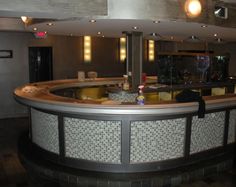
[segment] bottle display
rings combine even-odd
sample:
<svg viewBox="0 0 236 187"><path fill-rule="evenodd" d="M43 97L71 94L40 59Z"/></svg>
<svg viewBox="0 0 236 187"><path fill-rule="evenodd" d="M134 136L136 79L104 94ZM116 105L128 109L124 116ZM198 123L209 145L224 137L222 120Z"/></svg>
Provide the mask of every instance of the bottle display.
<svg viewBox="0 0 236 187"><path fill-rule="evenodd" d="M123 90L127 91L127 89L128 91L130 87L128 79L128 75L123 75L124 81L123 86Z"/></svg>
<svg viewBox="0 0 236 187"><path fill-rule="evenodd" d="M141 85L137 88L139 89L137 98L136 98L138 106L139 105L144 105L145 103L145 98L143 94L144 85Z"/></svg>

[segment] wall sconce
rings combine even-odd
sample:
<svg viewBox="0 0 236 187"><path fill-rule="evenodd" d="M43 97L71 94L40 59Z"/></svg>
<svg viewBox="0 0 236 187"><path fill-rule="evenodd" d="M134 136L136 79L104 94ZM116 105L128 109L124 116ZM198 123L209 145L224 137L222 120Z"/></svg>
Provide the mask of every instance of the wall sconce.
<svg viewBox="0 0 236 187"><path fill-rule="evenodd" d="M155 60L155 41L153 40L148 40L148 59L151 63L152 62Z"/></svg>
<svg viewBox="0 0 236 187"><path fill-rule="evenodd" d="M202 6L200 1L198 0L186 0L185 5L185 11L188 17L193 18L194 18L200 15L202 10Z"/></svg>
<svg viewBox="0 0 236 187"><path fill-rule="evenodd" d="M121 62L125 62L126 56L126 39L127 38L124 37L120 38L120 60Z"/></svg>
<svg viewBox="0 0 236 187"><path fill-rule="evenodd" d="M89 36L84 36L84 62L88 63L91 62L91 37Z"/></svg>
<svg viewBox="0 0 236 187"><path fill-rule="evenodd" d="M21 20L25 23L23 24L28 24L31 20L32 22L32 18L25 16L21 16Z"/></svg>

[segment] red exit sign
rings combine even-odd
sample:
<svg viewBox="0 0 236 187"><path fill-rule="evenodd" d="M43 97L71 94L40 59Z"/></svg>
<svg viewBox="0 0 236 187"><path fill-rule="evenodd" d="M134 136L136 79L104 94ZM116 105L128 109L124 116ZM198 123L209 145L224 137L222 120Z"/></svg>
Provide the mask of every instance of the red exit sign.
<svg viewBox="0 0 236 187"><path fill-rule="evenodd" d="M47 36L47 32L35 32L34 35L36 38L46 38Z"/></svg>

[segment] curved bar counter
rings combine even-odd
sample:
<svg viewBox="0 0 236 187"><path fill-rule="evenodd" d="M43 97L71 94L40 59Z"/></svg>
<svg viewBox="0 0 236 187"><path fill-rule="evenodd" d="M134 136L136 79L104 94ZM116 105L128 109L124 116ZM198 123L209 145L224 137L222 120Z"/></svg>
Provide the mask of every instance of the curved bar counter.
<svg viewBox="0 0 236 187"><path fill-rule="evenodd" d="M204 97L206 104L206 113L205 118L197 118L198 102L182 103L177 103L174 101L152 103L141 106L134 103L117 103L107 102L97 99L91 100L87 99L83 100L79 99L64 97L53 94L56 90L60 90L66 88L76 88L113 85L120 83L121 79L101 79L91 81L79 82L76 80L66 80L54 81L30 84L17 88L14 93L16 100L25 105L29 106L31 123L30 132L30 139L40 155L44 158L60 165L85 170L118 173L131 173L136 172L159 171L175 168L214 159L220 157L233 159L236 133L236 98L235 94L220 96Z"/></svg>

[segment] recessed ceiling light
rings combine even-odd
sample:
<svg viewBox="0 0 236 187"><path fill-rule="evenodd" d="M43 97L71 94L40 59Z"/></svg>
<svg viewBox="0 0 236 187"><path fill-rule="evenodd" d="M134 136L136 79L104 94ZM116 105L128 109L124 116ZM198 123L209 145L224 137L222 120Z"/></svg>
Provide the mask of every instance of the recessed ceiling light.
<svg viewBox="0 0 236 187"><path fill-rule="evenodd" d="M215 40L219 43L223 42L223 39L222 38L218 38Z"/></svg>
<svg viewBox="0 0 236 187"><path fill-rule="evenodd" d="M197 36L193 35L191 36L190 36L186 39L183 41L192 42L200 42L201 41Z"/></svg>
<svg viewBox="0 0 236 187"><path fill-rule="evenodd" d="M139 28L136 26L131 27L135 30L137 30Z"/></svg>
<svg viewBox="0 0 236 187"><path fill-rule="evenodd" d="M54 24L50 22L51 23L47 23L48 27L49 26L55 25Z"/></svg>
<svg viewBox="0 0 236 187"><path fill-rule="evenodd" d="M97 32L98 35L102 35L101 34L100 30L99 32Z"/></svg>
<svg viewBox="0 0 236 187"><path fill-rule="evenodd" d="M193 35L189 37L188 37L187 41L200 41L200 40L197 36Z"/></svg>
<svg viewBox="0 0 236 187"><path fill-rule="evenodd" d="M157 36L157 33L150 33L151 36Z"/></svg>
<svg viewBox="0 0 236 187"><path fill-rule="evenodd" d="M156 24L161 22L157 20L156 20L152 22Z"/></svg>
<svg viewBox="0 0 236 187"><path fill-rule="evenodd" d="M93 19L92 19L88 22L95 23L97 21Z"/></svg>
<svg viewBox="0 0 236 187"><path fill-rule="evenodd" d="M219 35L215 33L214 36L215 37L217 37Z"/></svg>
<svg viewBox="0 0 236 187"><path fill-rule="evenodd" d="M37 28L35 27L32 29L35 31L37 31Z"/></svg>
<svg viewBox="0 0 236 187"><path fill-rule="evenodd" d="M206 25L201 25L202 28L206 28L208 26Z"/></svg>
<svg viewBox="0 0 236 187"><path fill-rule="evenodd" d="M194 40L198 38L197 37L193 35L189 37Z"/></svg>

